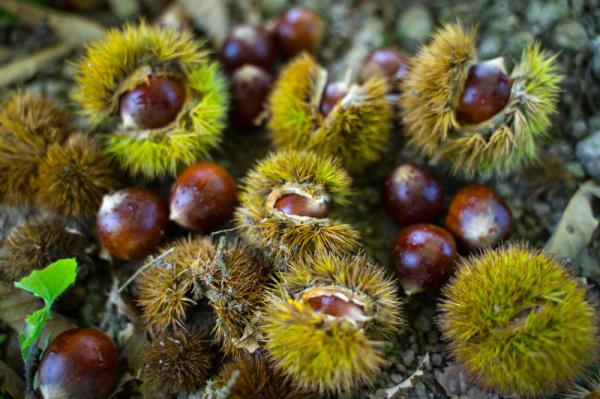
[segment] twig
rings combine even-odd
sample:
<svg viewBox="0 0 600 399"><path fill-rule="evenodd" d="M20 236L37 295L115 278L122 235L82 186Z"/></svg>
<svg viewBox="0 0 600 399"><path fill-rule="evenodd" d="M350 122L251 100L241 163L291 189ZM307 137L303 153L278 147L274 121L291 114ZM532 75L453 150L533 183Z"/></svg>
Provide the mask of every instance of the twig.
<svg viewBox="0 0 600 399"><path fill-rule="evenodd" d="M154 265L167 256L174 252L175 248L172 247L153 259L142 266L135 272L130 277L124 284L119 287L117 292L120 293L131 283L136 279L138 275L146 269Z"/></svg>
<svg viewBox="0 0 600 399"><path fill-rule="evenodd" d="M28 357L25 363L25 384L26 388L25 393L25 399L36 399L36 396L34 386L34 377L37 370L40 352L41 352L38 346L39 339L34 342L34 343L29 349Z"/></svg>
<svg viewBox="0 0 600 399"><path fill-rule="evenodd" d="M20 0L0 0L0 6L9 12L18 16L20 21L35 28L46 21L52 28L54 33L66 43L77 45L84 44L90 40L99 38L103 36L105 30L103 26L89 19L81 17L77 15L56 11L50 8L34 4Z"/></svg>
<svg viewBox="0 0 600 399"><path fill-rule="evenodd" d="M46 68L72 51L75 47L70 43L61 43L56 45L44 48L34 53L14 60L7 65L0 68L0 87L4 87L11 84L26 80L30 78L43 68Z"/></svg>

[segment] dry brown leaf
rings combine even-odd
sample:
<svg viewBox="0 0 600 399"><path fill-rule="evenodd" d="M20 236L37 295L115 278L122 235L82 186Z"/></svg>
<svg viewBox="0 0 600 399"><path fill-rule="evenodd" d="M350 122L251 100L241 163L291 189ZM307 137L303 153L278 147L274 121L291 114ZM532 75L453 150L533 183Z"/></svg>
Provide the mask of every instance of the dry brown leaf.
<svg viewBox="0 0 600 399"><path fill-rule="evenodd" d="M46 47L32 54L21 57L0 68L0 87L2 87L29 79L39 71L46 68L61 59L73 50L74 46L73 44L62 43L57 45Z"/></svg>
<svg viewBox="0 0 600 399"><path fill-rule="evenodd" d="M187 15L194 23L198 27L206 31L211 41L216 48L219 48L230 30L230 15L226 4L226 0L178 0L185 11Z"/></svg>
<svg viewBox="0 0 600 399"><path fill-rule="evenodd" d="M600 185L592 181L588 181L581 186L573 196L569 202L554 232L544 248L545 252L552 254L560 258L564 258L574 260L589 243L599 223L593 212L592 203L595 198L600 199Z"/></svg>
<svg viewBox="0 0 600 399"><path fill-rule="evenodd" d="M25 319L30 314L42 308L43 304L41 300L22 290L16 288L11 284L0 280L0 319L10 326L13 329L18 332L24 332L26 325ZM52 338L64 331L77 326L60 314L53 312L51 319L48 319L39 339L39 346L41 347Z"/></svg>
<svg viewBox="0 0 600 399"><path fill-rule="evenodd" d="M35 28L44 23L48 24L56 35L64 42L76 45L81 45L91 40L99 38L104 35L104 27L92 20L75 15L54 10L50 8L18 0L0 0L0 6L9 12L18 16L20 22Z"/></svg>
<svg viewBox="0 0 600 399"><path fill-rule="evenodd" d="M430 364L429 357L429 353L427 353L422 360L413 374L399 384L390 388L385 390L385 399L392 399L396 397L402 390L406 390L414 387L414 385L417 379L423 376L425 369L429 368Z"/></svg>
<svg viewBox="0 0 600 399"><path fill-rule="evenodd" d="M436 381L444 388L448 396L452 397L461 396L465 396L471 399L499 399L498 395L493 394L479 389L457 365L451 362L442 372L436 371L435 374Z"/></svg>
<svg viewBox="0 0 600 399"><path fill-rule="evenodd" d="M2 361L0 361L0 390L5 393L16 399L20 399L24 397L25 387L25 383L17 373L10 367Z"/></svg>

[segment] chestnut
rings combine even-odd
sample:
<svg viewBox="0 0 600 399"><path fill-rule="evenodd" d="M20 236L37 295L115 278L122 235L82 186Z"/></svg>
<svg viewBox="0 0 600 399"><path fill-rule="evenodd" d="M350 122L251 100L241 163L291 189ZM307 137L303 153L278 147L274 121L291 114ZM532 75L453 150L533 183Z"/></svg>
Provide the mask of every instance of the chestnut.
<svg viewBox="0 0 600 399"><path fill-rule="evenodd" d="M301 7L295 7L286 11L280 18L274 29L275 39L278 46L282 50L286 57L290 58L304 51L314 53L318 48L323 38L324 32L324 25L320 16L315 12L307 8Z"/></svg>
<svg viewBox="0 0 600 399"><path fill-rule="evenodd" d="M113 257L128 260L141 258L153 252L160 243L165 233L164 231L168 222L168 210L165 201L156 193L145 188L132 187L120 190L108 195L104 196L100 209L97 215L97 229L101 244Z"/></svg>
<svg viewBox="0 0 600 399"><path fill-rule="evenodd" d="M185 169L178 177L172 187L170 198L170 219L184 228L206 232L212 229L230 218L237 202L237 191L234 179L225 169L212 162L198 162Z"/></svg>
<svg viewBox="0 0 600 399"><path fill-rule="evenodd" d="M510 97L512 83L507 75L500 70L497 66L490 62L474 65L470 67L465 85L456 110L456 117L461 123L470 124L477 124L489 119L500 112L506 105Z"/></svg>
<svg viewBox="0 0 600 399"><path fill-rule="evenodd" d="M381 197L382 206L390 218L399 225L406 225L425 222L434 222L441 216L444 199L444 189L438 178L421 166L411 163L403 163L389 171L383 185Z"/></svg>
<svg viewBox="0 0 600 399"><path fill-rule="evenodd" d="M48 346L41 359L38 372L40 390L44 399L71 398L86 398L103 399L109 397L116 384L118 375L118 351L112 340L103 332L94 328L74 328L65 331L54 338Z"/></svg>
<svg viewBox="0 0 600 399"><path fill-rule="evenodd" d="M275 59L276 53L273 37L268 31L261 27L248 24L236 26L225 39L221 48L219 56L225 70L230 72L245 64L249 64L261 67L266 70L270 69Z"/></svg>
<svg viewBox="0 0 600 399"><path fill-rule="evenodd" d="M333 82L327 84L322 95L319 111L323 116L327 116L340 100L344 98L348 93L348 87L345 83L339 82Z"/></svg>
<svg viewBox="0 0 600 399"><path fill-rule="evenodd" d="M443 228L429 224L416 224L406 228L396 237L392 251L391 262L406 293L410 295L425 291L434 292L440 288L449 278L454 266L457 255L457 247L453 236Z"/></svg>
<svg viewBox="0 0 600 399"><path fill-rule="evenodd" d="M365 58L361 70L361 78L363 82L375 76L380 76L386 78L391 82L398 81L402 81L407 72L409 59L407 54L392 48L382 48L369 53Z"/></svg>
<svg viewBox="0 0 600 399"><path fill-rule="evenodd" d="M255 126L255 121L264 110L264 105L269 94L273 79L270 73L259 67L247 64L235 70L231 78L232 116L233 121L237 126L251 127Z"/></svg>
<svg viewBox="0 0 600 399"><path fill-rule="evenodd" d="M175 77L152 74L151 73L143 83L132 89L126 92L121 96L119 104L122 121L124 126L130 128L153 129L163 127L174 121L179 113L185 101L186 95L186 89L184 83Z"/></svg>
<svg viewBox="0 0 600 399"><path fill-rule="evenodd" d="M335 295L323 294L310 297L304 301L316 312L325 314L336 317L345 317L358 318L355 316L360 316L364 317L364 312L361 306L345 298Z"/></svg>
<svg viewBox="0 0 600 399"><path fill-rule="evenodd" d="M327 202L325 200L317 199L294 193L282 195L276 202L273 207L287 215L316 218L327 218L329 211Z"/></svg>
<svg viewBox="0 0 600 399"><path fill-rule="evenodd" d="M488 187L480 185L472 185L463 188L458 192L451 202L445 222L445 226L455 237L461 246L467 250L472 251L495 246L508 237L512 226L512 213L504 200Z"/></svg>

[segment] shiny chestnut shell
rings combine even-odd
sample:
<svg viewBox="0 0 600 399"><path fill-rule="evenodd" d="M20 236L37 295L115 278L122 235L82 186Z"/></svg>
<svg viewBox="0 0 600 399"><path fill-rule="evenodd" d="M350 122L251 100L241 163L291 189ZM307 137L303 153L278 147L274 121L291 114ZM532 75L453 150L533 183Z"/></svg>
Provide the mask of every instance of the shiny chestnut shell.
<svg viewBox="0 0 600 399"><path fill-rule="evenodd" d="M261 27L248 24L243 24L234 28L226 38L221 48L219 56L225 70L231 72L240 67L246 64L258 66L269 71L275 59L276 53L273 37L268 31Z"/></svg>
<svg viewBox="0 0 600 399"><path fill-rule="evenodd" d="M488 187L480 185L472 185L463 188L458 192L451 202L445 222L445 226L455 237L461 246L467 250L472 251L495 246L508 237L512 227L512 212L504 200Z"/></svg>
<svg viewBox="0 0 600 399"><path fill-rule="evenodd" d="M237 202L237 191L235 181L227 171L215 163L209 162L198 162L185 169L178 177L172 187L170 199L170 219L185 228L202 231L209 231L230 218Z"/></svg>
<svg viewBox="0 0 600 399"><path fill-rule="evenodd" d="M322 95L319 111L320 111L321 115L326 116L330 113L337 104L341 100L348 94L348 88L346 84L339 82L333 82L327 84Z"/></svg>
<svg viewBox="0 0 600 399"><path fill-rule="evenodd" d="M324 25L320 16L315 12L309 9L301 7L295 7L286 11L280 18L274 29L276 43L283 52L286 57L290 58L304 51L314 53L318 48L323 38L324 32Z"/></svg>
<svg viewBox="0 0 600 399"><path fill-rule="evenodd" d="M409 59L406 54L398 50L391 48L382 48L369 53L365 58L361 70L361 79L365 81L375 76L380 76L392 81L401 81L407 73Z"/></svg>
<svg viewBox="0 0 600 399"><path fill-rule="evenodd" d="M406 228L396 237L392 251L391 262L404 289L409 295L424 291L435 292L448 280L454 267L457 255L457 247L453 236L443 228L429 224L416 224Z"/></svg>
<svg viewBox="0 0 600 399"><path fill-rule="evenodd" d="M118 351L112 340L103 332L94 328L75 328L63 332L54 338L48 346L42 356L38 372L40 390L44 398L48 399L67 398L85 398L104 399L110 395L116 384L118 375Z"/></svg>
<svg viewBox="0 0 600 399"><path fill-rule="evenodd" d="M113 257L128 260L141 258L153 252L163 239L168 221L168 209L164 200L156 193L145 188L137 187L133 187L120 190L105 196L97 216L97 232L102 245Z"/></svg>
<svg viewBox="0 0 600 399"><path fill-rule="evenodd" d="M434 222L441 216L444 199L444 189L438 178L421 166L411 163L405 163L397 166L388 172L382 189L381 200L384 209L390 218L399 225L406 225L425 222Z"/></svg>
<svg viewBox="0 0 600 399"><path fill-rule="evenodd" d="M351 301L345 300L335 295L327 295L323 294L310 297L305 301L315 312L337 317L342 317L359 318L360 316L365 317L364 312L361 306Z"/></svg>
<svg viewBox="0 0 600 399"><path fill-rule="evenodd" d="M126 92L121 96L119 104L121 116L124 126L133 128L150 129L154 129L163 127L174 121L177 117L184 104L186 96L186 89L184 83L175 77L153 74L147 77L146 81L134 88Z"/></svg>
<svg viewBox="0 0 600 399"><path fill-rule="evenodd" d="M298 194L294 193L282 195L272 207L276 209L286 214L285 215L317 218L327 218L329 213L328 205L325 201L321 201Z"/></svg>
<svg viewBox="0 0 600 399"><path fill-rule="evenodd" d="M462 123L467 124L477 124L487 120L497 114L505 107L509 100L512 84L508 76L494 65L485 63L481 63L470 67L465 85L456 110L457 119Z"/></svg>
<svg viewBox="0 0 600 399"><path fill-rule="evenodd" d="M264 106L269 94L273 80L271 74L259 67L247 64L237 69L231 77L232 119L236 125L246 127L251 127L255 126L255 121L264 110Z"/></svg>

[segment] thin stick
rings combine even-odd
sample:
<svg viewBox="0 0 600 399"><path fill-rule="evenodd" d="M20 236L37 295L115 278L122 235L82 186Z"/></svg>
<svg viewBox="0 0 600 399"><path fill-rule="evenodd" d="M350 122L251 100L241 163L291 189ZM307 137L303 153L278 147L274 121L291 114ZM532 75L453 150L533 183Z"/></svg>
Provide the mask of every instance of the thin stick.
<svg viewBox="0 0 600 399"><path fill-rule="evenodd" d="M164 258L174 252L175 248L174 247L167 250L160 255L148 262L142 266L135 272L130 277L123 285L118 288L117 292L120 293L131 283L134 281L141 272L157 263Z"/></svg>
<svg viewBox="0 0 600 399"><path fill-rule="evenodd" d="M29 79L42 69L46 68L54 63L64 57L73 50L74 46L68 43L61 43L56 45L44 48L32 54L18 58L6 65L0 68L0 87L2 87Z"/></svg>

